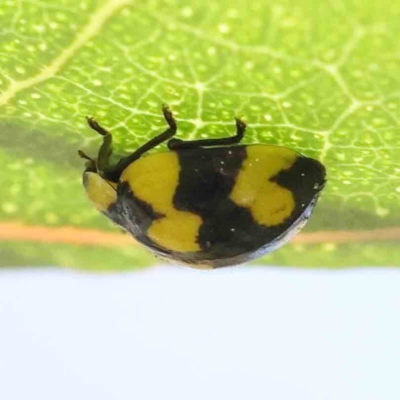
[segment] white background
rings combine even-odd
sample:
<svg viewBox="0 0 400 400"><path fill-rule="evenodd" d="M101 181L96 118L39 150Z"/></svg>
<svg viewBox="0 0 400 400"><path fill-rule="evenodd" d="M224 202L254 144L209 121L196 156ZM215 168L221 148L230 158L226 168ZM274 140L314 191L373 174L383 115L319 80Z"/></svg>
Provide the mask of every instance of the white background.
<svg viewBox="0 0 400 400"><path fill-rule="evenodd" d="M358 269L339 271L241 267L212 271L201 271L166 266L132 273L93 275L66 270L49 269L35 270L7 270L0 272L0 400L31 399L50 400L111 399L158 400L307 399L351 399L400 399L400 271L385 269Z"/></svg>

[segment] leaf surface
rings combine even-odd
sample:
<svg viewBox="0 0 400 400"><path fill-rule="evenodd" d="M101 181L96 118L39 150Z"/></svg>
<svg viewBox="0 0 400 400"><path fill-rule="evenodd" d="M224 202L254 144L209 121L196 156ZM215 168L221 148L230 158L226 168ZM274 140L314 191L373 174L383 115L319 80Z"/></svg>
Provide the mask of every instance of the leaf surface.
<svg viewBox="0 0 400 400"><path fill-rule="evenodd" d="M77 157L77 148L94 155L101 140L86 126L85 115L93 115L114 134L114 153L116 158L129 153L166 128L160 110L161 103L170 104L179 123L179 137L185 139L228 136L234 132L234 116L244 116L249 125L245 143L259 142L285 145L324 162L328 172L328 184L309 224L294 242L262 259L267 264L341 267L347 265L400 265L400 24L400 3L384 0L367 2L331 0L317 4L311 0L268 2L235 0L212 2L194 1L138 1L120 0L75 2L71 0L31 2L4 1L0 10L1 27L0 68L0 160L1 164L0 239L1 265L68 265L83 268L116 270L151 263L153 259L126 238L88 203L81 184L82 160ZM87 244L76 244L69 233L69 227L94 234ZM121 243L107 246L98 236L109 231L121 236ZM40 241L31 231L32 227L47 228Z"/></svg>

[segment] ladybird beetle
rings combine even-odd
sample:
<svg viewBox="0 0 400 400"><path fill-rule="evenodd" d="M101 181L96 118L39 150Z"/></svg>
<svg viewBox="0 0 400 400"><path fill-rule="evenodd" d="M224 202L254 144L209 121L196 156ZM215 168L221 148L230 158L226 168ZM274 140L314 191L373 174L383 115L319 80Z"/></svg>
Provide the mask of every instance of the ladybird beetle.
<svg viewBox="0 0 400 400"><path fill-rule="evenodd" d="M236 133L233 137L185 141L173 137L177 131L177 124L169 108L165 106L161 109L168 126L164 132L150 140L131 154L121 159L114 165L108 164L112 150L112 135L92 118L87 118L88 125L103 137L103 142L95 160L79 150L79 155L87 160L83 178L83 184L88 197L98 210L134 236L137 240L157 255L199 268L214 268L239 264L267 254L290 240L306 223L326 182L324 166L318 161L304 156L288 148L262 144L241 145L247 125L240 119L236 119ZM167 140L169 151L152 154L145 153Z"/></svg>

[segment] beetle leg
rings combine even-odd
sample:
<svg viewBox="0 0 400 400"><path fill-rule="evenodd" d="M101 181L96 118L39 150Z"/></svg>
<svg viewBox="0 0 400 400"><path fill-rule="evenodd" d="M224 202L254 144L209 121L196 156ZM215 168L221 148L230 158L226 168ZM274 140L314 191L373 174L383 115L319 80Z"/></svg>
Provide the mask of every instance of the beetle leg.
<svg viewBox="0 0 400 400"><path fill-rule="evenodd" d="M98 155L96 162L96 168L98 172L102 173L108 169L109 165L109 159L112 153L112 137L111 133L104 128L92 117L86 117L88 123L91 128L100 134L103 138L103 142L99 150Z"/></svg>
<svg viewBox="0 0 400 400"><path fill-rule="evenodd" d="M171 139L168 143L168 147L170 150L187 149L195 149L201 147L209 146L213 146L230 145L239 143L243 138L245 133L246 127L246 123L242 120L236 117L236 135L231 137L223 138L205 139L189 141L186 141L178 139Z"/></svg>
<svg viewBox="0 0 400 400"><path fill-rule="evenodd" d="M163 105L162 110L165 119L169 127L165 131L159 135L150 140L146 143L140 147L128 156L121 159L119 161L115 166L107 168L104 172L105 177L110 180L117 182L120 176L126 167L127 167L133 162L141 157L145 153L152 149L163 142L169 139L176 134L177 129L177 125L172 113L167 105Z"/></svg>

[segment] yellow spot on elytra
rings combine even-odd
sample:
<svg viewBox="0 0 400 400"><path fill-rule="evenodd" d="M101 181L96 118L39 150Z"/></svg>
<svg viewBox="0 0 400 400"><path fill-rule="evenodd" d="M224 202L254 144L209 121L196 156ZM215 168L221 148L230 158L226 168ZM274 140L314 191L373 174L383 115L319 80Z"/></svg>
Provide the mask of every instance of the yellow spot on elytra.
<svg viewBox="0 0 400 400"><path fill-rule="evenodd" d="M154 221L146 234L156 243L163 247L174 251L185 252L198 251L200 248L196 241L199 229L202 223L201 219L198 215L188 212L176 210L173 204L173 197L179 182L179 174L180 168L177 155L173 152L165 152L167 153L156 154L141 158L130 165L122 174L121 180L128 182L135 196L151 205L154 211L165 216Z"/></svg>
<svg viewBox="0 0 400 400"><path fill-rule="evenodd" d="M201 224L201 218L194 214L188 212L176 211L172 211L167 214L166 218L156 220L151 226L148 232L149 237L162 246L175 251L184 252L197 251L201 249L196 242L196 238L198 233L198 229Z"/></svg>
<svg viewBox="0 0 400 400"><path fill-rule="evenodd" d="M292 166L297 157L296 153L289 149L280 147L261 145L255 145L247 147L247 157L238 176L230 197L237 205L248 208L257 223L268 226L275 226L284 222L292 213L295 207L295 202L291 191L282 187L278 184L269 180L279 172Z"/></svg>

